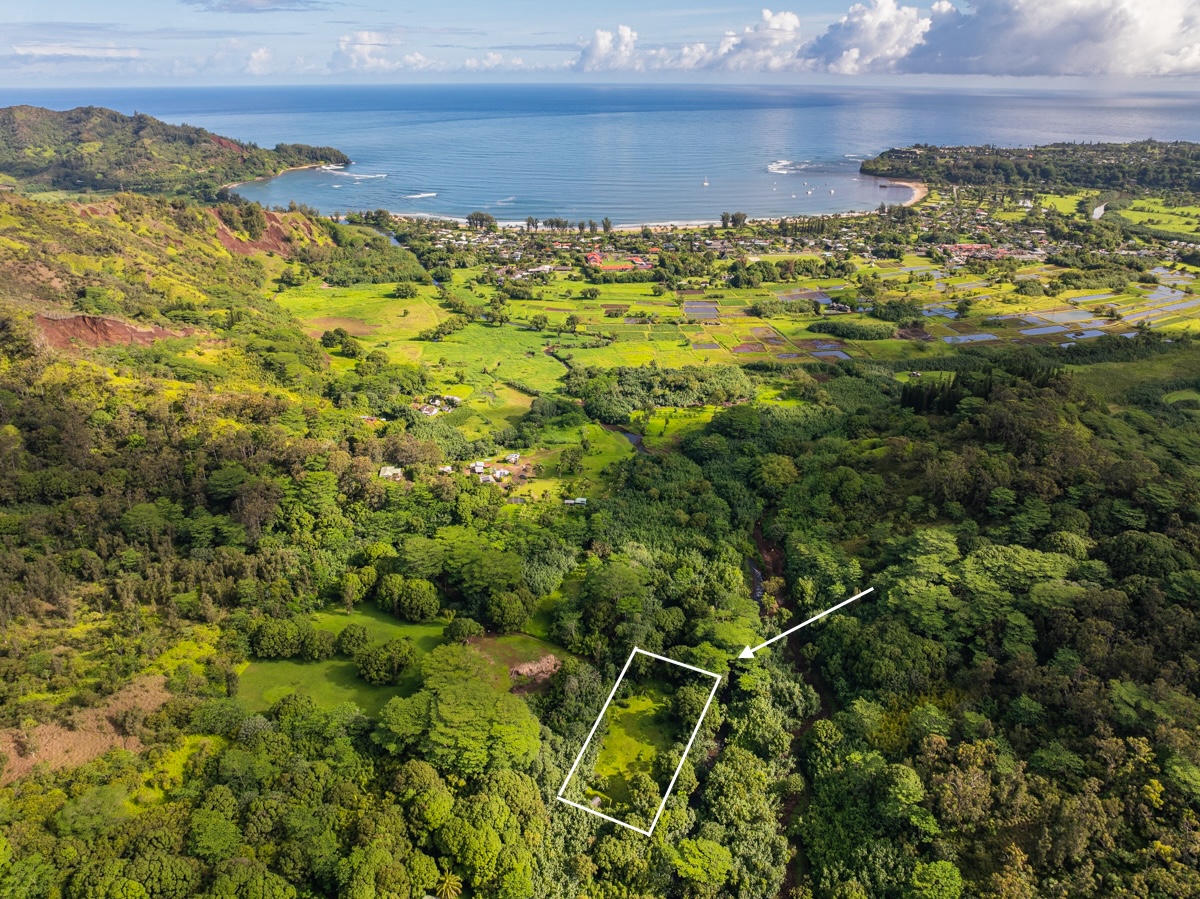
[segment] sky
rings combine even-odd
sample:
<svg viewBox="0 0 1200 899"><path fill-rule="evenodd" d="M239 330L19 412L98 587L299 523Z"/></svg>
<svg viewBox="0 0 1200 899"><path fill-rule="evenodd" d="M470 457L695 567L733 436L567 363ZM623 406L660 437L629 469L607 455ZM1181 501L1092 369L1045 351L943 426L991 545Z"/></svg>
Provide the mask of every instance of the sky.
<svg viewBox="0 0 1200 899"><path fill-rule="evenodd" d="M805 0L770 9L750 3L685 0L611 0L598 4L481 0L414 3L352 0L3 0L0 16L0 83L7 87L144 86L237 84L394 83L445 81L722 82L903 81L927 83L1047 82L1110 87L1200 89L1200 0L935 0L929 5L907 5L901 0Z"/></svg>

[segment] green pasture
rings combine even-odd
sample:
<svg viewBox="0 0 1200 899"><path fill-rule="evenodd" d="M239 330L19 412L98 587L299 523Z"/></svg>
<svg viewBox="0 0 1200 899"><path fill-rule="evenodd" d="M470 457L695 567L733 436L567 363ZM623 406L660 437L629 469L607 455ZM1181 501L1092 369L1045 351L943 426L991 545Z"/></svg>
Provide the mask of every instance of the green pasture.
<svg viewBox="0 0 1200 899"><path fill-rule="evenodd" d="M657 409L647 418L640 413L637 417L637 422L641 429L645 446L649 449L659 449L671 446L687 433L702 428L711 421L717 410L717 406L706 406L697 408L684 408L666 407Z"/></svg>
<svg viewBox="0 0 1200 899"><path fill-rule="evenodd" d="M395 687L379 687L371 685L358 677L353 661L342 656L319 662L309 662L290 659L252 661L240 675L239 698L252 710L265 710L284 696L294 693L310 696L319 706L327 707L346 702L353 702L369 714L375 714L392 696L409 695L419 687L419 676L415 668L406 674L403 683ZM363 604L348 615L343 610L314 613L310 620L315 628L336 633L351 623L364 625L368 630L372 644L403 637L412 638L420 658L442 643L442 631L446 624L445 620L416 624L401 621L371 605Z"/></svg>
<svg viewBox="0 0 1200 899"><path fill-rule="evenodd" d="M636 695L613 701L604 715L604 734L594 767L594 784L601 789L588 789L587 794L603 796L616 805L628 808L632 802L628 781L637 773L652 774L655 759L660 752L669 752L674 742L673 728L667 719L669 698L664 684L652 682L640 687Z"/></svg>
<svg viewBox="0 0 1200 899"><path fill-rule="evenodd" d="M1196 401L1200 401L1200 392L1192 389L1184 389L1165 394L1162 398L1163 401L1169 404L1187 400Z"/></svg>
<svg viewBox="0 0 1200 899"><path fill-rule="evenodd" d="M1127 391L1143 382L1200 377L1200 347L1194 346L1133 361L1102 363L1084 366L1068 366L1076 379L1089 389L1111 403L1118 403ZM1183 399L1188 397L1180 396L1176 399Z"/></svg>
<svg viewBox="0 0 1200 899"><path fill-rule="evenodd" d="M530 497L561 497L569 484L572 496L596 497L602 482L601 472L609 465L632 455L635 451L630 441L621 434L606 429L597 424L589 423L581 427L568 429L548 429L542 432L542 447L530 453L523 454L522 463L529 462L544 473L513 488L512 495ZM584 454L581 473L569 475L560 470L561 453L569 446L580 446L584 437L590 445Z"/></svg>
<svg viewBox="0 0 1200 899"><path fill-rule="evenodd" d="M513 325L472 324L440 341L415 341L405 344L407 351L433 369L433 374L448 383L453 383L460 368L466 381L477 386L498 381L518 381L543 392L554 389L566 370L562 364L544 352L544 345L549 335L538 333Z"/></svg>
<svg viewBox="0 0 1200 899"><path fill-rule="evenodd" d="M1117 212L1124 218L1133 222L1180 233L1189 233L1200 232L1200 206L1168 206L1162 198L1146 198L1136 200L1128 207Z"/></svg>
<svg viewBox="0 0 1200 899"><path fill-rule="evenodd" d="M253 660L241 671L238 697L250 710L263 711L285 696L296 693L310 697L320 706L327 708L346 702L354 703L368 715L374 715L393 697L410 695L420 687L419 670L414 666L399 685L392 687L373 686L360 678L352 661L342 656L319 662L291 660ZM440 619L427 623L406 623L365 603L347 615L343 610L314 613L310 618L315 628L337 633L350 623L366 626L373 644L404 637L414 640L419 659L444 642L442 633L447 621ZM515 664L537 660L549 654L564 655L563 650L541 638L523 633L482 637L476 644L496 665L498 676L506 680L508 668Z"/></svg>
<svg viewBox="0 0 1200 899"><path fill-rule="evenodd" d="M1053 208L1062 214L1069 215L1076 213L1079 201L1085 197L1094 198L1098 194L1093 191L1082 191L1065 195L1042 195L1038 197L1037 204L1043 208Z"/></svg>
<svg viewBox="0 0 1200 899"><path fill-rule="evenodd" d="M419 295L411 299L398 299L388 296L395 287L391 284L361 284L348 287L324 288L318 280L276 294L276 301L303 322L315 334L341 326L366 345L373 347L381 343L409 340L421 331L434 326L450 314L438 305L436 289L432 287L418 287ZM392 348L391 353L396 358L403 352Z"/></svg>

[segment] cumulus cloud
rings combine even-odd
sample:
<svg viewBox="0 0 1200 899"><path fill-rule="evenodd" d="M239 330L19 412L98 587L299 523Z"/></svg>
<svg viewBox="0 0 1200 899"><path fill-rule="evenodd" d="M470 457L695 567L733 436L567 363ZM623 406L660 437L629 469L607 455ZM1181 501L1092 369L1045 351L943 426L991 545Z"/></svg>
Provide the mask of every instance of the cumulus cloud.
<svg viewBox="0 0 1200 899"><path fill-rule="evenodd" d="M581 51L573 66L578 70L586 72L619 70L628 71L642 71L645 67L645 61L638 52L636 45L638 36L636 31L626 25L620 25L616 33L598 29Z"/></svg>
<svg viewBox="0 0 1200 899"><path fill-rule="evenodd" d="M958 7L943 0L931 8L930 29L925 39L904 61L903 69L917 72L1034 75L1108 75L1139 76L1200 74L1200 11L1193 0L986 0L973 0Z"/></svg>
<svg viewBox="0 0 1200 899"><path fill-rule="evenodd" d="M775 71L795 67L798 61L798 51L803 44L800 17L792 12L775 12L763 8L760 22L746 27L740 32L728 31L714 47L702 43L688 44L676 55L665 61L667 67L690 69L704 68L734 71Z"/></svg>
<svg viewBox="0 0 1200 899"><path fill-rule="evenodd" d="M638 33L626 25L619 26L617 31L597 30L581 50L572 66L584 72L620 70L625 71L686 70L718 69L733 71L777 71L798 66L797 52L802 45L800 17L792 12L774 12L764 8L759 22L740 31L728 31L716 42L692 42L677 48L638 48Z"/></svg>
<svg viewBox="0 0 1200 899"><path fill-rule="evenodd" d="M330 63L330 69L335 72L386 73L402 70L421 71L441 69L445 67L442 61L428 57L417 51L405 54L397 54L396 50L402 42L398 34L364 30L341 36Z"/></svg>
<svg viewBox="0 0 1200 899"><path fill-rule="evenodd" d="M903 0L865 0L855 3L839 20L811 39L802 38L800 19L794 12L763 10L760 21L739 31L728 31L717 41L699 41L672 48L639 46L637 31L623 24L615 31L598 29L568 65L581 72L625 71L700 70L762 72L813 71L849 75L893 72L935 74L1122 76L1200 75L1200 13L1195 0L936 0L930 6L905 5Z"/></svg>
<svg viewBox="0 0 1200 899"><path fill-rule="evenodd" d="M852 75L867 72L894 70L924 39L931 26L931 18L922 17L917 7L899 6L895 0L874 0L870 5L856 4L836 23L806 48L805 55L814 67L835 73Z"/></svg>
<svg viewBox="0 0 1200 899"><path fill-rule="evenodd" d="M505 64L505 59L502 53L494 51L490 51L481 58L468 58L464 63L464 68L468 70L488 70L497 68Z"/></svg>
<svg viewBox="0 0 1200 899"><path fill-rule="evenodd" d="M272 59L272 53L267 47L260 47L251 52L247 61L246 68L246 73L256 76L260 76L265 74L270 70Z"/></svg>

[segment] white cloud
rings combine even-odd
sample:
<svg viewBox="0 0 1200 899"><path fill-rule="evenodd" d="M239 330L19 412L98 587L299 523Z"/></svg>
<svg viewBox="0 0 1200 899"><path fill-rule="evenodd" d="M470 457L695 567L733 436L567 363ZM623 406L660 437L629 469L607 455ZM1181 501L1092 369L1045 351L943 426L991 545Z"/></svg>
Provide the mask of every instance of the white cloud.
<svg viewBox="0 0 1200 899"><path fill-rule="evenodd" d="M464 68L468 70L487 70L494 69L503 65L505 61L503 54L495 51L490 51L481 58L468 58L464 63Z"/></svg>
<svg viewBox="0 0 1200 899"><path fill-rule="evenodd" d="M622 25L614 32L598 29L580 52L572 66L581 71L633 71L718 69L733 71L776 71L798 66L797 51L802 46L800 17L792 12L774 12L763 8L760 22L738 31L727 31L716 43L700 42L688 43L677 49L658 48L641 49L637 46L638 34L630 26Z"/></svg>
<svg viewBox="0 0 1200 899"><path fill-rule="evenodd" d="M931 18L921 16L916 7L898 5L895 0L872 0L870 6L858 3L807 48L805 54L815 68L841 74L859 74L865 72L894 70L923 39L931 26Z"/></svg>
<svg viewBox="0 0 1200 899"><path fill-rule="evenodd" d="M935 5L928 35L903 64L905 71L1023 75L1138 76L1200 74L1200 8L1191 0L974 0L957 8L944 0Z"/></svg>
<svg viewBox="0 0 1200 899"><path fill-rule="evenodd" d="M758 72L817 71L848 75L897 72L937 74L1121 76L1200 75L1200 7L1195 0L935 0L930 6L904 5L902 0L864 0L851 6L843 17L809 42L802 39L800 18L794 12L763 10L760 21L739 31L727 31L718 41L697 41L675 48L638 46L638 32L626 24L613 31L598 29L568 65L581 72L699 70Z"/></svg>
<svg viewBox="0 0 1200 899"><path fill-rule="evenodd" d="M259 47L251 53L247 61L246 68L246 72L251 75L260 76L265 74L269 71L272 61L272 53L267 47Z"/></svg>
<svg viewBox="0 0 1200 899"><path fill-rule="evenodd" d="M583 48L574 64L575 69L586 72L619 70L624 71L642 71L645 67L645 61L636 49L637 32L626 25L620 25L616 33L598 29L590 40Z"/></svg>
<svg viewBox="0 0 1200 899"><path fill-rule="evenodd" d="M424 71L445 69L445 64L439 59L428 57L418 51L397 56L395 51L403 42L396 33L361 30L340 37L329 67L334 72L387 73L403 70Z"/></svg>
<svg viewBox="0 0 1200 899"><path fill-rule="evenodd" d="M689 44L680 53L668 61L667 67L690 69L706 68L736 71L776 71L796 67L798 60L797 53L803 42L800 17L792 12L774 12L763 8L760 22L739 32L730 31L711 49L704 43Z"/></svg>

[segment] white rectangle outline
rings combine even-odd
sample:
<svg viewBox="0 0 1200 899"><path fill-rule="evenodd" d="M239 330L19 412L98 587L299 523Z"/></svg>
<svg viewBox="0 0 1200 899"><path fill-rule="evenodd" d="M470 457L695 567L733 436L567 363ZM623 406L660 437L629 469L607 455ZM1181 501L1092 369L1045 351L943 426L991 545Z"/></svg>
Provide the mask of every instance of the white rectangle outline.
<svg viewBox="0 0 1200 899"><path fill-rule="evenodd" d="M696 737L719 687L722 679L720 675L661 655L643 650L635 646L621 671L590 732L557 794L558 801L646 836L651 836L664 809ZM664 797L650 825L649 830L644 830L580 804L564 798L563 793L581 761L592 738L599 727L633 659L640 654L714 678L715 682L665 793Z"/></svg>

